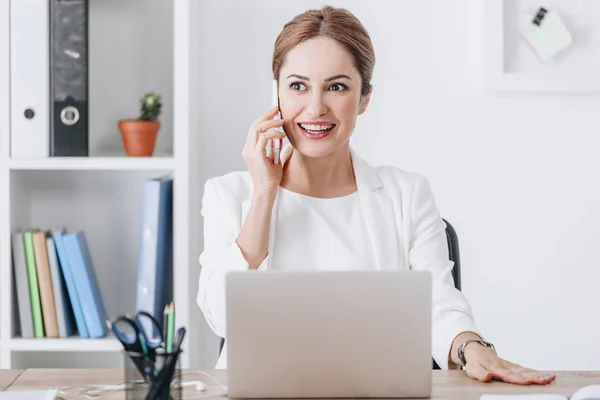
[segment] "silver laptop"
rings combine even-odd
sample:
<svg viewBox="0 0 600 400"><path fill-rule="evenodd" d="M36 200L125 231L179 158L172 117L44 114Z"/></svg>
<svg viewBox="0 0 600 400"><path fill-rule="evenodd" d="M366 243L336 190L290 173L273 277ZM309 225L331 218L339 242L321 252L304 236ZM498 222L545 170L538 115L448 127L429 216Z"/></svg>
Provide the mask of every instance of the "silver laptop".
<svg viewBox="0 0 600 400"><path fill-rule="evenodd" d="M432 356L431 351L431 274L420 271L322 271L304 272L272 271L232 271L226 276L227 376L228 396L236 398L304 398L377 397L382 398L429 397L431 393Z"/></svg>

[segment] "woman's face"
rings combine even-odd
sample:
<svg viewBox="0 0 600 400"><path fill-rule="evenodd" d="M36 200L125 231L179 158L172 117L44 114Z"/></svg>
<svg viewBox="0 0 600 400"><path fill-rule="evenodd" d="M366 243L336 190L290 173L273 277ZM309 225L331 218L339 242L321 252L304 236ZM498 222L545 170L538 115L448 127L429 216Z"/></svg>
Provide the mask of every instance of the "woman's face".
<svg viewBox="0 0 600 400"><path fill-rule="evenodd" d="M309 157L322 157L333 153L345 147L354 129L357 116L365 111L370 95L361 96L361 78L354 65L352 56L342 45L330 38L318 37L299 44L288 53L279 75L279 93L281 114L285 122L284 129L291 144L297 151Z"/></svg>

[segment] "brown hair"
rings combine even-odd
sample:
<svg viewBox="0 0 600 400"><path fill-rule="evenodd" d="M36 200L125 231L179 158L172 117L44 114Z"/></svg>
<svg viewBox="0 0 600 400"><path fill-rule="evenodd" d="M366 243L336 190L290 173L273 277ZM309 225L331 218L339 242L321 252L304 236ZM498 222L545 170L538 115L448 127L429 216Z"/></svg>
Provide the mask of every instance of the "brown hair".
<svg viewBox="0 0 600 400"><path fill-rule="evenodd" d="M278 79L285 57L292 48L305 41L317 37L328 37L335 40L351 53L354 59L355 66L361 76L362 82L361 95L367 95L371 87L371 80L375 62L374 49L370 38L366 30L359 20L348 10L341 8L334 8L330 6L325 6L319 10L309 10L297 16L286 24L275 41L272 65L274 78Z"/></svg>

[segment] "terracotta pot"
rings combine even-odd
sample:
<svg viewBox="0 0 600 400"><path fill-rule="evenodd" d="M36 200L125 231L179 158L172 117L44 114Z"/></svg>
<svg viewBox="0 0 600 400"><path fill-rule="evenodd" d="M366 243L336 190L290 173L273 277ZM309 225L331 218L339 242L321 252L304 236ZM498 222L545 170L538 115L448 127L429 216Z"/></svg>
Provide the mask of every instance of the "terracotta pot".
<svg viewBox="0 0 600 400"><path fill-rule="evenodd" d="M139 157L145 157L153 155L157 134L160 128L160 121L156 120L146 121L148 120L120 120L118 126L121 133L126 153L128 156Z"/></svg>

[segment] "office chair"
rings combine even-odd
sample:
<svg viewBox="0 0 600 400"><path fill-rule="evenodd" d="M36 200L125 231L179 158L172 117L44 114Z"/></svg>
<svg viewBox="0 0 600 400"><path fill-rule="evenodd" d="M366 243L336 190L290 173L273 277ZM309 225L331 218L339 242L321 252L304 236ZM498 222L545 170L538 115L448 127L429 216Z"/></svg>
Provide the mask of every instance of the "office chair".
<svg viewBox="0 0 600 400"><path fill-rule="evenodd" d="M457 233L451 224L447 220L443 219L446 225L446 235L448 246L449 254L449 258L454 264L452 270L452 274L455 286L459 290L461 290L460 256L459 251L459 246ZM220 337L219 354L220 354L224 345L225 339ZM432 361L434 370L439 370L441 369L437 363L433 359Z"/></svg>
<svg viewBox="0 0 600 400"><path fill-rule="evenodd" d="M447 220L443 219L446 225L446 236L448 245L449 257L450 261L453 261L454 265L451 271L456 289L461 290L461 284L460 261L459 246L457 233L454 228ZM434 370L439 370L441 369L437 363L433 359L432 361Z"/></svg>

